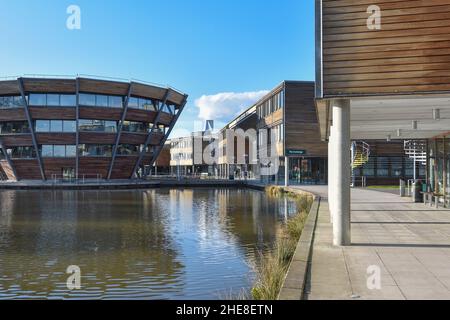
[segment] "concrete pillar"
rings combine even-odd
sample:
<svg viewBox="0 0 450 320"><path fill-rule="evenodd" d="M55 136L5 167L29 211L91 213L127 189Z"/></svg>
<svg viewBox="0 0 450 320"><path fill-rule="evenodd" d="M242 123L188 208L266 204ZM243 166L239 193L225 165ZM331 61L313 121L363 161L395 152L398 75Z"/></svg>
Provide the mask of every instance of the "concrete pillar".
<svg viewBox="0 0 450 320"><path fill-rule="evenodd" d="M289 157L285 157L285 187L289 187L289 168L290 164L289 161Z"/></svg>
<svg viewBox="0 0 450 320"><path fill-rule="evenodd" d="M332 142L333 136L333 126L331 126L330 129L330 133L328 145L328 201L330 213L330 219L332 224L333 222L333 214L334 210L333 203L334 198L333 197L334 176L335 166L334 162L333 141Z"/></svg>
<svg viewBox="0 0 450 320"><path fill-rule="evenodd" d="M333 113L333 123L334 129L332 142L333 148L332 152L333 156L334 170L332 187L333 205L333 242L335 246L346 246L351 244L351 190L350 186L351 182L351 153L350 118L350 100L334 100L332 105Z"/></svg>

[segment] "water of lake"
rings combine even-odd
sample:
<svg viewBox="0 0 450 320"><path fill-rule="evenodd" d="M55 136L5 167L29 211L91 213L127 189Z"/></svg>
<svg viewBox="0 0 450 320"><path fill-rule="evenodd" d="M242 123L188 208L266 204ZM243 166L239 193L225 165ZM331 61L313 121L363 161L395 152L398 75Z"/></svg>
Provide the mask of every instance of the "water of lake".
<svg viewBox="0 0 450 320"><path fill-rule="evenodd" d="M272 247L282 224L297 211L295 202L289 199L268 197L262 192L250 190L220 189L197 189L120 191L0 191L0 299L24 298L55 299L225 299L250 289L254 280L254 270L262 252ZM66 284L69 275L66 271L71 264L81 268L81 289L69 291Z"/></svg>

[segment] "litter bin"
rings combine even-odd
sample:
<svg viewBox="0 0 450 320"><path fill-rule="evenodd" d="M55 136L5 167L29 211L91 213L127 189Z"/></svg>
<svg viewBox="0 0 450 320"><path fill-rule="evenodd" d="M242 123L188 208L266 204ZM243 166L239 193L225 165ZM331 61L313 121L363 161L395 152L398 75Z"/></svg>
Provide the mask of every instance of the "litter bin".
<svg viewBox="0 0 450 320"><path fill-rule="evenodd" d="M422 183L421 181L418 181L413 184L413 202L418 203L422 203L423 201Z"/></svg>

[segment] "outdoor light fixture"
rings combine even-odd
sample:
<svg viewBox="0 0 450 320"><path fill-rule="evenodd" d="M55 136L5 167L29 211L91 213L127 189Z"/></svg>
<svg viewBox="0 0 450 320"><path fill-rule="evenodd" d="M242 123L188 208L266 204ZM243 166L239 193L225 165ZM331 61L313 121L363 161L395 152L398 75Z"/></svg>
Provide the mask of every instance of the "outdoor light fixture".
<svg viewBox="0 0 450 320"><path fill-rule="evenodd" d="M386 140L388 141L386 142L391 142L392 138L391 140L391 135L388 135Z"/></svg>
<svg viewBox="0 0 450 320"><path fill-rule="evenodd" d="M441 118L440 113L440 109L436 109L438 108L434 109L433 110L433 119L436 120L440 120Z"/></svg>
<svg viewBox="0 0 450 320"><path fill-rule="evenodd" d="M414 120L412 122L412 128L413 130L417 130L418 128L418 121Z"/></svg>
<svg viewBox="0 0 450 320"><path fill-rule="evenodd" d="M397 131L397 136L400 137L402 136L402 131L403 130L399 129Z"/></svg>

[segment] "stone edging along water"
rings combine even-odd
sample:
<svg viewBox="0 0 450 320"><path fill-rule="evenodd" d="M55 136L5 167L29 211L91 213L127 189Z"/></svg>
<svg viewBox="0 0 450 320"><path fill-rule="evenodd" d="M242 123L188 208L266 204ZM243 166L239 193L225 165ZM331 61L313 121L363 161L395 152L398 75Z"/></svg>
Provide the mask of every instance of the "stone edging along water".
<svg viewBox="0 0 450 320"><path fill-rule="evenodd" d="M278 300L302 300L304 297L304 292L307 279L307 275L312 255L312 248L317 221L321 198L317 196L314 196L314 200L300 238L297 248L293 257L279 295ZM299 190L287 189L285 190L296 193L303 193Z"/></svg>

